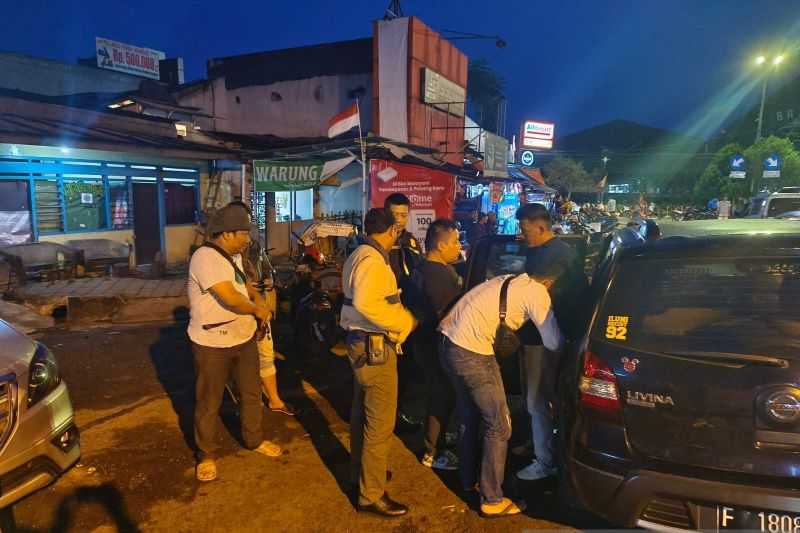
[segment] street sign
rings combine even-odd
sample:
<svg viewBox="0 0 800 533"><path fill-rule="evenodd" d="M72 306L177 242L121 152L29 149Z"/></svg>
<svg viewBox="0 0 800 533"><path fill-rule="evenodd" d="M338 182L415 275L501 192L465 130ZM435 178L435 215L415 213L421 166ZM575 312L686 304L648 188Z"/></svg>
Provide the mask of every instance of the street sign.
<svg viewBox="0 0 800 533"><path fill-rule="evenodd" d="M737 154L732 156L730 162L730 177L736 179L742 179L746 178L746 160L741 154Z"/></svg>
<svg viewBox="0 0 800 533"><path fill-rule="evenodd" d="M520 159L521 163L525 166L533 166L535 159L534 152L526 150L522 152Z"/></svg>
<svg viewBox="0 0 800 533"><path fill-rule="evenodd" d="M780 170L782 161L779 155L775 153L765 159L763 163L763 178L780 178Z"/></svg>

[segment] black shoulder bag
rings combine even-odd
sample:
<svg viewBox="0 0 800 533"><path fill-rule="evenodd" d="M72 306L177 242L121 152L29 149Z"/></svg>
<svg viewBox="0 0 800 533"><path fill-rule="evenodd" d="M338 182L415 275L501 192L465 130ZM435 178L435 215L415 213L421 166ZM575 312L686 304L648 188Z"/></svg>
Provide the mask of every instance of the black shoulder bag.
<svg viewBox="0 0 800 533"><path fill-rule="evenodd" d="M509 357L517 352L522 345L516 333L506 324L505 320L507 312L507 299L508 287L515 276L510 276L503 282L500 293L499 316L500 321L497 328L493 345L495 355L501 358Z"/></svg>

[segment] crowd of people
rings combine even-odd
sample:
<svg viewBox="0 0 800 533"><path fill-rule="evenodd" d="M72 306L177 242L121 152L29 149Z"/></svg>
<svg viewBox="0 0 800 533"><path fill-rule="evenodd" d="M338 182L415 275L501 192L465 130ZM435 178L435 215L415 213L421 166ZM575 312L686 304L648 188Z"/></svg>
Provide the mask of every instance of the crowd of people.
<svg viewBox="0 0 800 533"><path fill-rule="evenodd" d="M520 344L520 377L532 428L531 443L537 459L516 474L520 480L542 479L557 473L553 449L553 424L550 408L559 360L566 341L575 335L578 300L588 284L573 249L554 234L550 211L540 204L523 205L515 214L528 248L525 272L492 278L466 292L455 265L463 259L458 223L442 218L429 224L423 248L405 228L411 204L403 194L393 194L382 207L366 212L362 242L345 262L342 274L344 301L339 325L347 332L345 340L354 383L350 418L351 456L350 480L357 495L357 510L387 517L404 516L409 508L387 495L389 449L397 418L399 398L404 392L403 366L414 361L425 377L424 449L419 453L422 466L457 471L464 492L479 495L481 515L488 517L510 516L524 512L524 503L504 496L502 488L512 422L498 359L505 352L496 345L502 339ZM266 392L272 408L293 415L292 409L279 398L276 385L269 322L275 312L274 296L253 282L242 259L249 240L250 218L245 205L230 205L217 212L209 224L209 241L192 256L189 274L191 317L188 332L193 345L196 375L195 435L199 454L196 472L198 481L213 481L217 476L215 461L217 418L228 374L233 369L239 389L243 441L248 448L272 458L282 454L279 445L263 439L261 392ZM445 432L454 416L459 428L457 450L448 449Z"/></svg>

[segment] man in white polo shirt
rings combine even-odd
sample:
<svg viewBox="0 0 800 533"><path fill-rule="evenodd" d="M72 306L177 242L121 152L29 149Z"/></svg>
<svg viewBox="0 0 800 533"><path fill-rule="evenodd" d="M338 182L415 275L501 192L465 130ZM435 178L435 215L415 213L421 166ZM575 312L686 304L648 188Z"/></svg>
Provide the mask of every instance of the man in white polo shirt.
<svg viewBox="0 0 800 533"><path fill-rule="evenodd" d="M502 489L507 451L507 442L511 435L511 421L500 371L493 349L496 332L500 322L499 313L501 287L508 276L498 276L479 285L464 295L442 321L439 328L444 337L441 353L442 364L456 390L461 427L459 445L459 469L462 486L466 490L472 490L478 480L481 499L481 515L491 517L519 514L525 507L504 497ZM553 351L559 350L564 341L553 313L547 287L558 275L554 272L547 272L532 278L526 272L514 277L508 286L506 324L513 330L519 329L526 320L530 319L540 331L544 346ZM478 431L481 420L485 425L482 459L478 468Z"/></svg>
<svg viewBox="0 0 800 533"><path fill-rule="evenodd" d="M233 370L239 388L242 435L246 447L261 454L277 458L282 452L279 446L263 439L262 420L261 387L259 373L259 356L255 338L258 325L270 320L270 312L260 295L250 285L243 270L241 254L250 243L250 218L245 206L229 205L217 211L208 224L208 241L192 255L189 269L188 292L191 316L188 331L192 344L196 376L195 437L199 458L196 473L198 481L213 481L217 476L215 453L218 448L218 421L219 411L229 374Z"/></svg>

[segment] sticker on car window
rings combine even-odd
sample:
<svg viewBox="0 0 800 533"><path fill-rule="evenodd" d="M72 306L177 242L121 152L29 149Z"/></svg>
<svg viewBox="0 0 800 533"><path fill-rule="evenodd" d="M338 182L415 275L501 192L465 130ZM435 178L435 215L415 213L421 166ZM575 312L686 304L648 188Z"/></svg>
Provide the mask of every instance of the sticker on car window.
<svg viewBox="0 0 800 533"><path fill-rule="evenodd" d="M628 316L608 316L606 332L605 336L608 339L626 341L627 337L629 318Z"/></svg>

